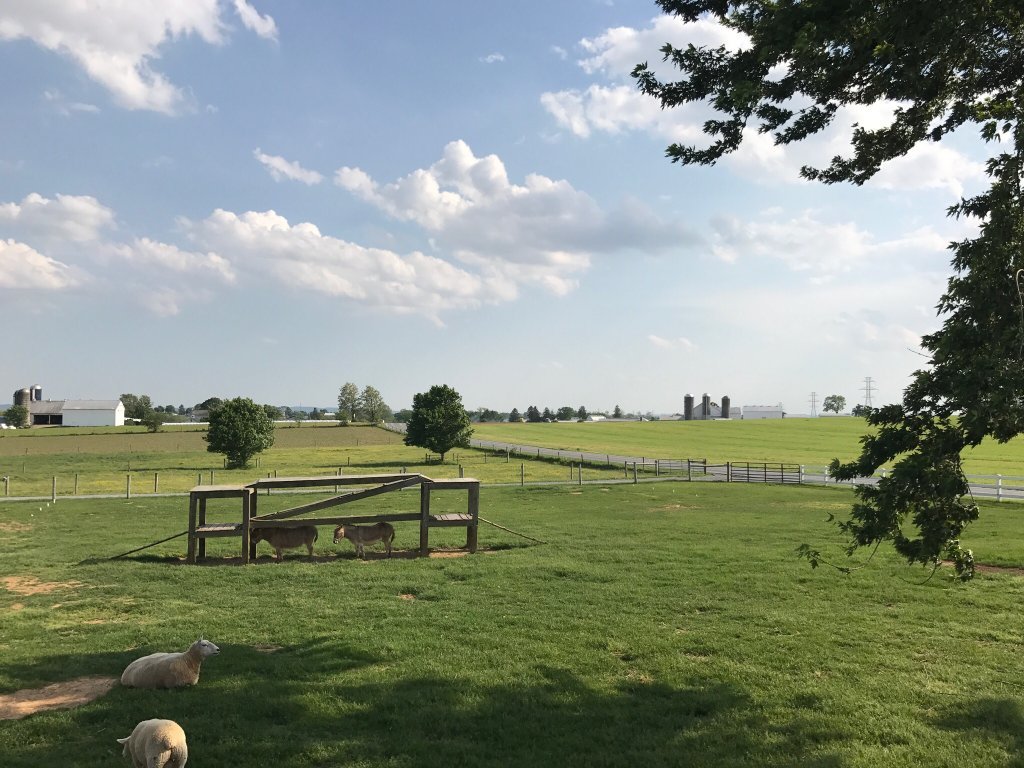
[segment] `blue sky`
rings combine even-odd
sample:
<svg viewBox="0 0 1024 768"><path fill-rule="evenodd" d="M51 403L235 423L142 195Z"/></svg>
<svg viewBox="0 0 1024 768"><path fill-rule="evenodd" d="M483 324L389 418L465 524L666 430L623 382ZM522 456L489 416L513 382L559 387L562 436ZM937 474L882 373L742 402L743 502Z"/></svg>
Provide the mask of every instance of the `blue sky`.
<svg viewBox="0 0 1024 768"><path fill-rule="evenodd" d="M343 382L374 385L394 409L408 407L414 394L442 382L459 389L468 408L576 407L679 412L684 393L729 395L735 405L783 403L789 413L809 413L811 392L861 402L865 376L873 377L875 405L896 400L921 359L918 339L938 326L934 308L949 274L947 242L971 235L972 224L945 219L945 207L984 185L980 149L970 135L919 148L860 188L811 184L798 179L800 164L823 164L847 145L851 124L878 125L893 105L845 110L830 130L799 146L780 148L757 134L714 168L681 168L663 159L672 140L697 141L707 108L666 111L636 92L628 73L638 61L656 62L663 42L743 45L743 40L707 21L686 27L645 1L358 3L268 0L5 1L0 12L0 315L7 332L0 388L41 384L47 397L111 398L129 391L172 405L240 395L271 403L330 406Z"/></svg>

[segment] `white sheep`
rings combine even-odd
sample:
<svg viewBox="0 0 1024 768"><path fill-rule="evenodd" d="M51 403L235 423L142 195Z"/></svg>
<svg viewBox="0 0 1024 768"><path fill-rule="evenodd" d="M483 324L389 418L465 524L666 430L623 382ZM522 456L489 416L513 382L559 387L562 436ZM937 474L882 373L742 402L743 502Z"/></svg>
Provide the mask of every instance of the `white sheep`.
<svg viewBox="0 0 1024 768"><path fill-rule="evenodd" d="M121 676L122 685L139 688L171 688L193 685L198 682L202 662L210 656L218 654L220 649L210 641L200 638L184 652L170 653L158 652L136 659L127 666Z"/></svg>
<svg viewBox="0 0 1024 768"><path fill-rule="evenodd" d="M116 739L123 747L123 756L130 758L133 768L184 768L187 761L188 753L185 734L182 728L174 721L162 719L150 719L138 723L128 738Z"/></svg>

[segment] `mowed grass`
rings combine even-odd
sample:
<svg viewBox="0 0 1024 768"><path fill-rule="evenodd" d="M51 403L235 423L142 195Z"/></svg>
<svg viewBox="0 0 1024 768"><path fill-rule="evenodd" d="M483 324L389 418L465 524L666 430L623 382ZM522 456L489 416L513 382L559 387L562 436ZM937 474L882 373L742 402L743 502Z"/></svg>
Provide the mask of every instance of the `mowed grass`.
<svg viewBox="0 0 1024 768"><path fill-rule="evenodd" d="M0 723L0 754L5 768L66 764L86 767L122 764L116 741L144 717L177 719L189 736L191 765L360 766L910 766L1014 766L1024 759L1024 678L1019 661L1024 624L1020 609L1024 580L1011 574L983 574L966 587L902 564L883 548L867 569L845 576L826 568L812 570L792 553L805 540L841 559L841 543L823 519L851 503L846 489L665 483L651 485L483 489L481 515L548 543L537 544L488 526L481 528L481 554L458 558L354 558L349 544L335 547L324 528L312 563L297 553L274 565L263 548L254 566L179 564L183 538L126 561L101 559L184 528L183 499L77 500L56 504L0 502L0 615L0 694L89 674L117 675L130 660L151 651L183 649L202 632L223 650L204 665L200 684L184 691L147 691L118 688L84 707ZM986 504L966 540L981 560L1024 565L1019 506ZM372 509L416 509L417 493L395 493L372 500ZM15 576L55 584L51 593L24 595L10 591ZM416 524L398 524L397 548L416 546ZM235 542L223 541L216 552L233 555ZM440 543L457 544L462 534L452 531Z"/></svg>
<svg viewBox="0 0 1024 768"><path fill-rule="evenodd" d="M517 457L508 461L492 452L457 449L446 456L443 465L436 455L403 444L403 435L372 426L342 426L326 423L278 426L273 447L255 458L248 469L225 470L222 455L208 452L203 437L206 429L193 426L171 427L153 434L136 427L91 430L52 428L0 432L0 475L9 477L9 496L43 496L52 494L54 476L57 480L57 496L74 495L77 481L78 495L127 493L130 474L133 494L185 492L199 483L242 484L273 474L280 477L378 473L419 472L435 478L457 478L461 464L465 475L490 483L517 483L523 475L530 482L569 481L569 468L556 462ZM592 467L586 471L590 480L623 477L622 467Z"/></svg>
<svg viewBox="0 0 1024 768"><path fill-rule="evenodd" d="M579 423L488 423L475 425L474 438L558 449L660 458L706 458L712 461L790 462L815 467L824 467L835 457L847 462L859 456L861 438L870 430L864 419L852 417L828 417L824 418L790 418L778 420L605 422ZM963 455L967 474L1024 476L1024 436L1003 444L989 439Z"/></svg>

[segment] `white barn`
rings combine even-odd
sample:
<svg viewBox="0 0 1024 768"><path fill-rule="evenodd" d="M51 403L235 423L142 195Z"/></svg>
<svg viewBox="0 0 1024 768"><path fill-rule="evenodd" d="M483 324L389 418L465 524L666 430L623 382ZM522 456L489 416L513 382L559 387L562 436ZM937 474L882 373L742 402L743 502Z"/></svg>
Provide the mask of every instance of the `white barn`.
<svg viewBox="0 0 1024 768"><path fill-rule="evenodd" d="M120 400L65 400L62 410L62 426L73 426L77 427L92 426L121 426L125 424L124 407Z"/></svg>
<svg viewBox="0 0 1024 768"><path fill-rule="evenodd" d="M742 417L744 420L749 419L781 419L786 416L781 403L775 406L744 405L742 409Z"/></svg>

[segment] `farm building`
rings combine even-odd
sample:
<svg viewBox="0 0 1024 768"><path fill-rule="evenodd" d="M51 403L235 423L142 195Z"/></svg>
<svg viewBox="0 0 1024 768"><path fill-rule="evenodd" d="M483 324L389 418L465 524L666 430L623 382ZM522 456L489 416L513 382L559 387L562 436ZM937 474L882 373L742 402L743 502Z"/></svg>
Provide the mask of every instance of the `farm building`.
<svg viewBox="0 0 1024 768"><path fill-rule="evenodd" d="M704 393L700 402L695 402L693 395L687 393L684 397L684 405L683 420L699 420L728 419L740 416L739 409L731 407L729 395L722 395L721 404L713 402L708 394Z"/></svg>
<svg viewBox="0 0 1024 768"><path fill-rule="evenodd" d="M51 425L74 426L120 426L124 424L124 407L120 400L42 400L42 387L37 385L16 391L13 396L14 404L26 407L29 412L29 423L34 426Z"/></svg>
<svg viewBox="0 0 1024 768"><path fill-rule="evenodd" d="M781 419L786 416L781 403L775 406L766 406L752 405L743 407L743 419Z"/></svg>

